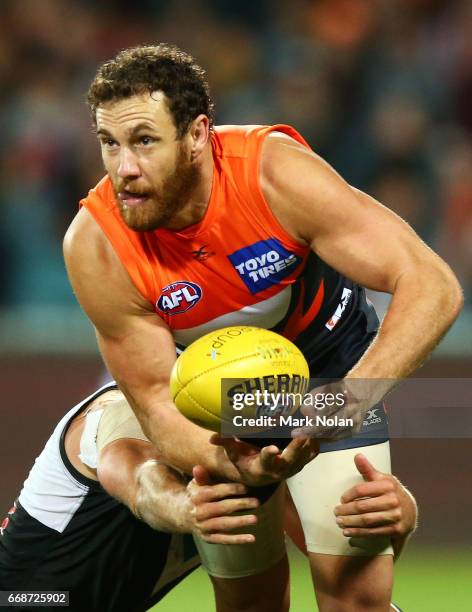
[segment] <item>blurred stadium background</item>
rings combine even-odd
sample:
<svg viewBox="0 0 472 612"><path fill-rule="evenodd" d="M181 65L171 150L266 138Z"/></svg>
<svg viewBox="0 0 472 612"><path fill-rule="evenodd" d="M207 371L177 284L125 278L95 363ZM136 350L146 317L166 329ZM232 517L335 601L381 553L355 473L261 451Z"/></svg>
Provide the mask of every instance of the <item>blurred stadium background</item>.
<svg viewBox="0 0 472 612"><path fill-rule="evenodd" d="M352 184L371 193L406 219L424 239L448 261L461 280L468 299L472 292L472 9L471 0L217 0L21 0L2 0L0 26L0 125L2 140L0 152L0 383L2 403L0 426L0 515L8 509L54 422L68 407L93 390L103 371L92 329L74 301L63 266L61 239L81 199L103 174L97 148L83 99L98 63L123 47L160 41L175 43L193 54L207 70L217 108L217 123L291 123ZM396 600L409 612L464 612L471 609L470 567L472 563L470 512L472 500L470 439L443 439L397 439L392 442L394 470L412 489L420 502L421 527L399 564ZM463 315L419 375L437 377L470 377L472 369L472 310L468 302ZM158 608L166 612L177 612L198 599L200 610L212 610L206 577L196 574ZM305 568L294 556L294 611L310 610L312 598ZM380 311L386 309L386 297L372 296Z"/></svg>

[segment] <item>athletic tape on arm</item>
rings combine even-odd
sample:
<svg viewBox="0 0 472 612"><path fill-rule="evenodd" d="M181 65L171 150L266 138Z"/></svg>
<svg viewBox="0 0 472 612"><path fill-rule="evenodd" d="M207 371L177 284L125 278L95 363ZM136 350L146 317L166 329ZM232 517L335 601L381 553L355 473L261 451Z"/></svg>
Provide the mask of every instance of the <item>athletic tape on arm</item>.
<svg viewBox="0 0 472 612"><path fill-rule="evenodd" d="M121 399L108 403L104 410L98 426L97 439L96 445L98 453L107 445L118 439L130 438L137 439L149 442L142 429L133 411L125 399Z"/></svg>

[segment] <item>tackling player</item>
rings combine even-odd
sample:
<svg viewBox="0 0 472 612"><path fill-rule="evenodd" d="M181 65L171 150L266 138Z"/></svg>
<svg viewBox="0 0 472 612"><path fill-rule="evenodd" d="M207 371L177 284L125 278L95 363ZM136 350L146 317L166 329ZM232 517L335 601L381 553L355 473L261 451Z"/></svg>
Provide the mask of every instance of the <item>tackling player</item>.
<svg viewBox="0 0 472 612"><path fill-rule="evenodd" d="M91 191L65 237L65 256L69 275L77 297L96 328L102 354L149 437L168 461L190 474L193 465L202 463L212 474L257 485L294 474L312 456L302 442L292 443L280 458L273 447L257 454L228 455L208 443L208 433L183 418L169 399L168 383L176 346L181 349L206 332L228 325L249 324L272 329L294 341L308 360L313 378L381 379L361 411L356 411L352 433L364 429L360 436L334 442L288 483L304 528L314 582L323 585L323 576L330 576L325 589L316 589L321 612L366 611L384 612L389 606L392 583L392 550L387 542L349 544L328 511L358 476L350 452L357 446L385 473L390 469L385 416L375 406L394 383L414 371L435 347L461 310L462 296L457 280L447 265L420 240L406 223L367 195L349 186L310 149L302 137L289 126L213 126L213 109L204 73L188 55L173 47L162 45L126 50L100 67L87 96L108 175ZM205 565L228 602L232 587L237 597L246 576L269 571L267 558L229 558L225 547L203 545ZM362 286L394 295L381 327ZM272 560L272 584L288 584L287 566L283 556ZM277 599L274 589L267 590L264 611L286 611L287 599ZM374 426L365 409L378 410L380 421L376 439L367 436ZM279 525L272 532L283 538ZM286 465L287 456L298 466ZM261 537L255 547L266 546Z"/></svg>
<svg viewBox="0 0 472 612"><path fill-rule="evenodd" d="M71 409L60 421L34 465L17 500L2 523L0 539L0 590L42 591L40 590L70 591L69 610L76 612L125 612L147 610L201 563L190 534L196 534L207 541L234 545L254 542L254 536L245 530L257 520L252 512L259 504L258 500L248 496L245 485L234 483L208 485L208 475L200 465L194 469L195 478L190 483L178 472L162 463L160 456L144 435L130 407L114 384L109 384Z"/></svg>
<svg viewBox="0 0 472 612"><path fill-rule="evenodd" d="M0 590L64 590L70 592L69 608L76 612L148 610L200 563L191 538L183 533L192 533L209 542L241 546L253 542L256 517L264 523L266 513L261 513L257 499L246 494L244 485L233 483L210 485L204 469L200 466L194 467L194 479L189 483L177 472L162 463L154 448L144 435L135 416L121 394L111 382L71 409L61 420L32 469L17 500L2 524L0 534ZM334 512L345 519L344 525L360 531L344 535L366 535L373 538L387 533L394 536L394 548L399 551L416 524L416 508L413 498L392 476L380 473L361 456L356 456L357 466L366 482L347 492ZM306 550L298 516L289 496L284 524L289 535L306 555ZM231 605L231 612L240 612L247 608L242 600ZM370 527L358 527L364 520Z"/></svg>

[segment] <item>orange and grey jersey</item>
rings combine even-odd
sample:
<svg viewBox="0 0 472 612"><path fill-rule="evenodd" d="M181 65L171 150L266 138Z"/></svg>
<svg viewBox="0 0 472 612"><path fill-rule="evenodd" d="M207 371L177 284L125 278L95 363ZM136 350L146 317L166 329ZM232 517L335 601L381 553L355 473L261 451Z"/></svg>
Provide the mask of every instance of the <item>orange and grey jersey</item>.
<svg viewBox="0 0 472 612"><path fill-rule="evenodd" d="M252 325L272 329L294 341L304 353L312 368L313 375L332 377L342 376L360 356L374 335L378 323L373 309L366 301L364 290L329 266L285 230L274 216L264 197L259 184L259 167L263 140L271 132L282 132L308 147L302 137L288 125L269 126L218 126L211 135L214 167L211 195L205 215L200 222L179 231L163 229L147 232L135 232L127 227L121 218L110 179L106 176L81 202L91 213L108 238L136 287L171 329L178 349L182 349L207 332L230 325Z"/></svg>

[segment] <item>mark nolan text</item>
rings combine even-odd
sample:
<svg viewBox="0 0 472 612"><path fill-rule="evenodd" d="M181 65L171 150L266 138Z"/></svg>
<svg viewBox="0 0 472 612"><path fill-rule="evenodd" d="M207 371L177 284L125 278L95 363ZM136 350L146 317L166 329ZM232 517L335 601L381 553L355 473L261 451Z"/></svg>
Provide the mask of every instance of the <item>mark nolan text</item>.
<svg viewBox="0 0 472 612"><path fill-rule="evenodd" d="M244 417L241 415L235 415L232 420L234 426L239 427L273 427L277 426L300 427L353 427L354 423L352 418L343 418L336 416L328 417L323 415L296 417L292 415L280 415L278 418L269 416L249 417Z"/></svg>

